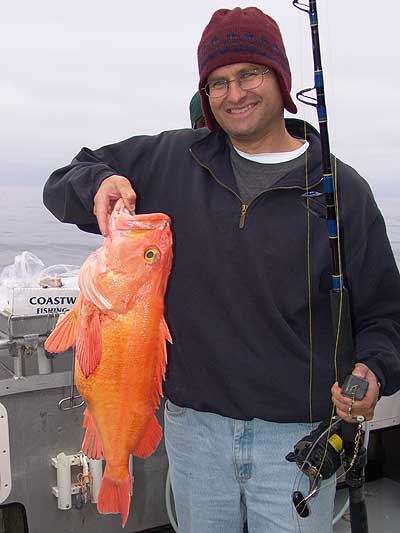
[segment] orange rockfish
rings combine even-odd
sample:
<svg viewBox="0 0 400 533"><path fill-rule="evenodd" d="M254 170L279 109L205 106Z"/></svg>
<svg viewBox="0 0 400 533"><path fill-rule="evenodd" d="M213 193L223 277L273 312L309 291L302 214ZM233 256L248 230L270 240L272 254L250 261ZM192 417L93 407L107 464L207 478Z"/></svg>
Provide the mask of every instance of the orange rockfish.
<svg viewBox="0 0 400 533"><path fill-rule="evenodd" d="M164 296L172 261L172 239L169 216L161 213L130 216L119 199L110 217L109 232L102 247L89 256L82 266L79 275L80 294L73 309L61 317L44 346L50 352L62 352L75 344L77 361L75 376L77 387L87 405L83 424L86 429L82 450L90 458L105 458L106 466L98 497L98 510L102 513L121 513L123 527L129 515L131 481L128 466L129 454L147 458L157 447L163 434L155 415L162 392L162 385L166 364L166 340L172 342L164 316Z"/></svg>

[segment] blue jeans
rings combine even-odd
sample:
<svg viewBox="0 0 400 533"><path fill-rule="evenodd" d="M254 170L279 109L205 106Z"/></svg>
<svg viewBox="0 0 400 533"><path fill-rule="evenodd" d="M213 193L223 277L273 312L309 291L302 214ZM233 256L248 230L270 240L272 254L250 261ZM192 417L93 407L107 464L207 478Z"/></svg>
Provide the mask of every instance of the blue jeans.
<svg viewBox="0 0 400 533"><path fill-rule="evenodd" d="M301 474L296 464L285 461L285 455L292 450L295 443L310 431L310 425L298 423L288 424L268 422L259 419L241 421L177 406L168 400L165 409L165 441L170 467L170 475L179 529L179 533L243 533L243 523L247 519L249 533L283 532L302 533L332 533L332 520L335 490L335 481L331 479L322 483L322 489L317 496L309 500L310 514L308 518L300 518L294 509L291 498L294 490L299 490L307 495L309 486L308 478Z"/></svg>

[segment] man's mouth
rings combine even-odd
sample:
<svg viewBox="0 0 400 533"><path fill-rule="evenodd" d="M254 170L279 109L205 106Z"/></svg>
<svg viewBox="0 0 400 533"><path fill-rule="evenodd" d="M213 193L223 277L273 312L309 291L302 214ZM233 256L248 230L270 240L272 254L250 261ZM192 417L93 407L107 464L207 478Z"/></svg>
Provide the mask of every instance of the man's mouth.
<svg viewBox="0 0 400 533"><path fill-rule="evenodd" d="M254 103L244 106L240 107L226 109L228 113L238 115L243 114L247 112L251 109L255 107L256 104Z"/></svg>

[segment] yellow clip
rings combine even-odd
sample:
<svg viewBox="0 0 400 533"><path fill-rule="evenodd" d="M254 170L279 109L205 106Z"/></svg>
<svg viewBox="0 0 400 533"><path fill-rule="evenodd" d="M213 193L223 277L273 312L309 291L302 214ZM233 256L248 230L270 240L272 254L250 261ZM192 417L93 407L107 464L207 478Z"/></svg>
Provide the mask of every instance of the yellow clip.
<svg viewBox="0 0 400 533"><path fill-rule="evenodd" d="M340 436L335 433L336 434L331 435L331 436L328 440L328 441L335 450L335 451L340 452L343 448L343 442Z"/></svg>

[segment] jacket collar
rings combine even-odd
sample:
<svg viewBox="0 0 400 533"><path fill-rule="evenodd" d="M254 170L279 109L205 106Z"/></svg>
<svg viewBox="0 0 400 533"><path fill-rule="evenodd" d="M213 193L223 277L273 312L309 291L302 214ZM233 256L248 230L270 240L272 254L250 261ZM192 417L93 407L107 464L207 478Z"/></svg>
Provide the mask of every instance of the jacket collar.
<svg viewBox="0 0 400 533"><path fill-rule="evenodd" d="M237 191L237 187L230 160L230 150L228 141L225 132L220 131L218 132L211 132L200 140L194 143L190 148L193 156L198 163L210 171L215 178L231 189ZM306 138L310 145L307 151L308 173L308 188L313 187L320 183L322 177L321 148L319 135L316 129L307 122L296 119L286 119L285 123L290 134L301 139L305 137L304 133L306 130ZM298 171L294 171L289 173L276 183L273 188L288 188L293 187L306 188L306 174Z"/></svg>

